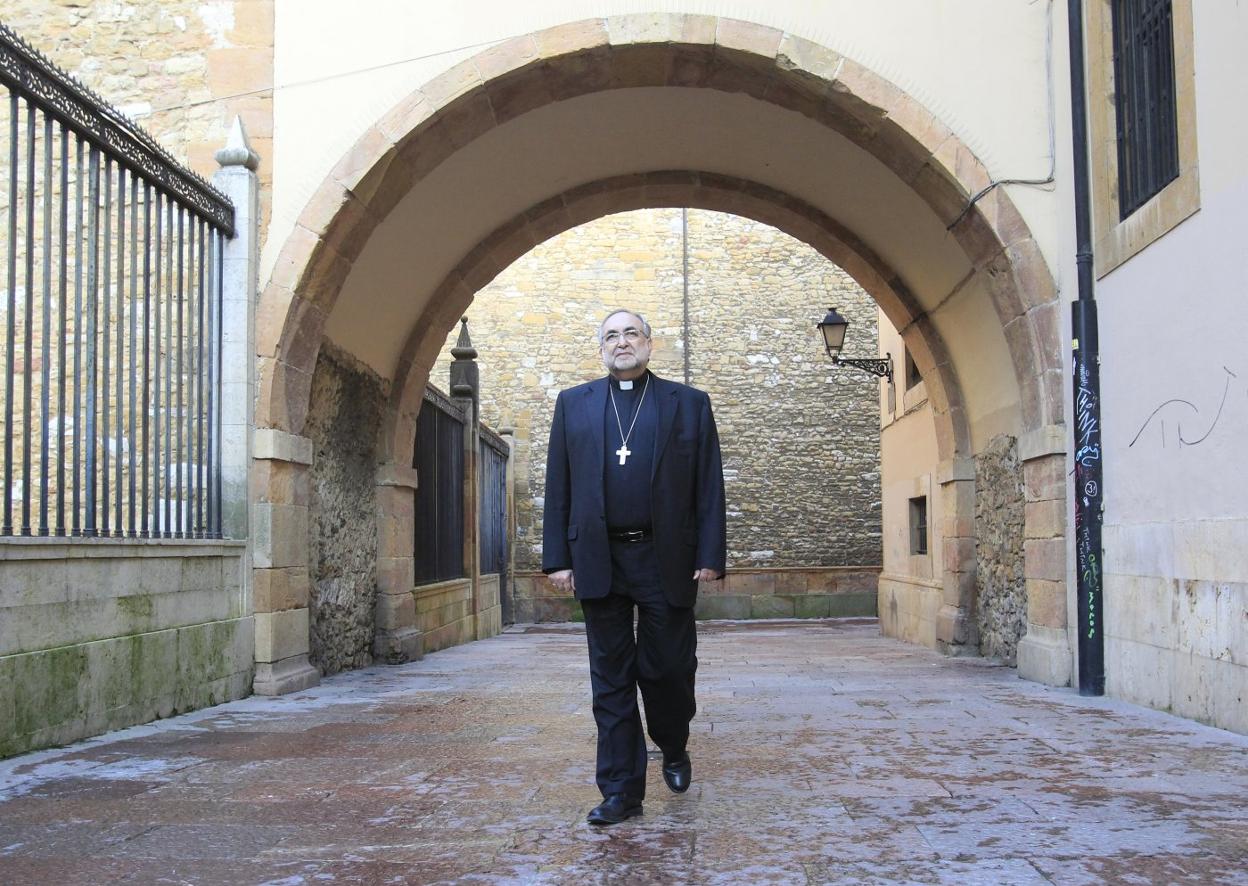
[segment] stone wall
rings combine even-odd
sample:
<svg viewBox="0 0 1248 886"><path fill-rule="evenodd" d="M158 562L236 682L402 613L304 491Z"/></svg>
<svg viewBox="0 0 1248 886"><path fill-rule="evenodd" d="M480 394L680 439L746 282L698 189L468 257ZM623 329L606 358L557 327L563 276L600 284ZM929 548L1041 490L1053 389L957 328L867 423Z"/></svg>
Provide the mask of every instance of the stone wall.
<svg viewBox="0 0 1248 886"><path fill-rule="evenodd" d="M98 539L24 539L0 542L0 758L82 738L246 696L252 691L255 630L243 584L244 542Z"/></svg>
<svg viewBox="0 0 1248 886"><path fill-rule="evenodd" d="M60 0L5 0L3 22L57 64L144 128L176 159L207 178L218 168L213 155L223 145L233 117L241 115L252 145L261 158L258 174L261 182L261 237L267 226L271 205L273 116L272 109L274 23L273 0Z"/></svg>
<svg viewBox="0 0 1248 886"><path fill-rule="evenodd" d="M482 419L490 425L516 427L516 572L540 568L541 514L547 437L556 395L563 388L600 376L603 370L593 336L606 311L623 305L642 311L653 327L655 344L651 367L658 375L692 384L710 392L723 448L728 509L729 566L735 568L871 566L881 563L878 382L866 373L831 368L814 325L833 304L851 321L849 351L854 355L876 354L876 304L839 268L808 247L767 225L719 213L688 210L687 273L681 209L656 209L611 215L567 232L535 248L479 293L468 315L481 369ZM445 379L454 330L432 378Z"/></svg>
<svg viewBox="0 0 1248 886"><path fill-rule="evenodd" d="M722 581L701 583L695 610L696 619L738 619L815 618L876 616L877 612L877 589L880 579L879 567L818 567L806 568L733 569ZM519 572L512 581L514 621L518 623L583 621L581 605L568 593L559 590L540 572Z"/></svg>
<svg viewBox="0 0 1248 886"><path fill-rule="evenodd" d="M1018 643L1024 632L1027 606L1024 570L1024 491L1022 467L1018 457L1015 438L1003 435L994 439L976 458L975 502L977 615L980 651L984 656L997 657L1011 665L1015 665Z"/></svg>
<svg viewBox="0 0 1248 886"><path fill-rule="evenodd" d="M304 432L313 442L313 462L311 468L311 503L308 527L312 574L310 600L310 661L325 674L370 664L377 588L376 471L375 447L386 396L386 384L367 369L328 344L321 349L311 387L311 405Z"/></svg>

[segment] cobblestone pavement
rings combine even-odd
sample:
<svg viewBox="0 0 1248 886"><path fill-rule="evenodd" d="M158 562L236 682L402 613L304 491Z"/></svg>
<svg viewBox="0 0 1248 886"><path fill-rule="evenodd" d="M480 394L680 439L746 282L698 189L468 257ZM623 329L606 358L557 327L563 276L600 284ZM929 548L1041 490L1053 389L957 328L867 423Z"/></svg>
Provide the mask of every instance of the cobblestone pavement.
<svg viewBox="0 0 1248 886"><path fill-rule="evenodd" d="M707 623L700 627L699 716L691 745L695 785L686 795L668 793L654 761L643 817L604 830L589 827L583 815L597 800L584 635L575 625L514 628L499 637L433 654L409 666L372 668L330 678L314 690L278 699L253 698L0 764L0 884L196 883L955 883L1248 883L1248 738L1130 705L1020 681L1012 670L977 659L953 659L879 637L875 621Z"/></svg>

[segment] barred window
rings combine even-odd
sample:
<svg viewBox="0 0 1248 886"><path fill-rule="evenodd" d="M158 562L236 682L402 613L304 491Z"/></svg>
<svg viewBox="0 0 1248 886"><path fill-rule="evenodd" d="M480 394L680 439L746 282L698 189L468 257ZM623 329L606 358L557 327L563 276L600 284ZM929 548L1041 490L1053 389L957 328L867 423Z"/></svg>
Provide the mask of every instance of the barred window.
<svg viewBox="0 0 1248 886"><path fill-rule="evenodd" d="M1112 0L1120 219L1125 219L1179 175L1172 11L1172 0Z"/></svg>
<svg viewBox="0 0 1248 886"><path fill-rule="evenodd" d="M427 396L417 420L413 465L416 469L419 486L414 492L414 576L416 586L465 576L463 509L465 474L463 451L463 422L450 405Z"/></svg>
<svg viewBox="0 0 1248 886"><path fill-rule="evenodd" d="M926 555L928 551L928 504L926 495L909 499L910 533L910 554L915 555Z"/></svg>

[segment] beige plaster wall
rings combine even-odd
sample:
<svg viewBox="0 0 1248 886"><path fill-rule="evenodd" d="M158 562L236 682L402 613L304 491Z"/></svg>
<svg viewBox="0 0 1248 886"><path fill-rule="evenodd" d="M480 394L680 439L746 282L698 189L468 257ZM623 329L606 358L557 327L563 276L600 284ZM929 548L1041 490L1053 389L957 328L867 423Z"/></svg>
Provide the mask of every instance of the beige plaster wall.
<svg viewBox="0 0 1248 886"><path fill-rule="evenodd" d="M1248 228L1248 178L1244 174L1242 147L1248 137L1240 59L1248 34L1248 12L1229 4L1193 3L1200 208L1195 214L1097 282L1101 332L1105 509L1104 552L1107 689L1111 694L1248 733L1248 474L1244 470L1244 440L1248 438L1248 363L1242 337L1248 326L1248 270L1243 261L1242 232Z"/></svg>
<svg viewBox="0 0 1248 886"><path fill-rule="evenodd" d="M263 279L299 212L336 161L370 125L402 97L470 55L507 38L582 19L638 13L638 6L628 0L544 0L519 4L495 0L473 0L451 5L412 4L403 0L360 0L346 16L336 0L276 0L275 115L277 132L274 219L262 266ZM785 30L850 56L900 86L932 110L972 148L996 178L1045 178L1051 165L1047 50L1051 11L1045 3L1003 3L998 0L959 0L955 15L947 4L894 0L827 0L818 4L798 0L663 0L645 5L645 12L698 14L741 19ZM1009 188L1051 261L1058 249L1053 195L1020 187Z"/></svg>
<svg viewBox="0 0 1248 886"><path fill-rule="evenodd" d="M879 353L891 355L894 369L894 385L882 386L880 399L882 484L883 568L879 581L878 604L881 631L886 635L935 648L937 644L937 620L942 601L944 532L939 516L942 512L941 489L938 479L939 459L932 413L923 381L907 390L905 346L898 332L881 312L879 316ZM925 495L928 500L928 554L911 554L909 499Z"/></svg>

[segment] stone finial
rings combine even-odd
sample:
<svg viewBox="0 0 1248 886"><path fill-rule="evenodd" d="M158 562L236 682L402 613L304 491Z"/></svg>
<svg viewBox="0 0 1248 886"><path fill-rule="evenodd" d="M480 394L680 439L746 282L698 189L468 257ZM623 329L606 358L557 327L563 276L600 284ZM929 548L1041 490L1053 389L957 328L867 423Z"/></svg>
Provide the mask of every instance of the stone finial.
<svg viewBox="0 0 1248 886"><path fill-rule="evenodd" d="M457 360L473 360L477 358L478 354L477 350L472 345L468 330L468 318L464 315L461 319L461 329L456 344L451 350L452 356Z"/></svg>
<svg viewBox="0 0 1248 886"><path fill-rule="evenodd" d="M215 158L220 166L224 167L237 166L242 166L254 172L258 167L259 161L259 155L251 148L240 116L236 114L224 147L215 153Z"/></svg>
<svg viewBox="0 0 1248 886"><path fill-rule="evenodd" d="M475 417L479 402L479 368L475 361L478 355L477 351L472 345L467 326L468 320L465 315L461 320L461 329L456 344L451 350L454 360L450 366L451 395L457 397L469 397L473 399Z"/></svg>

